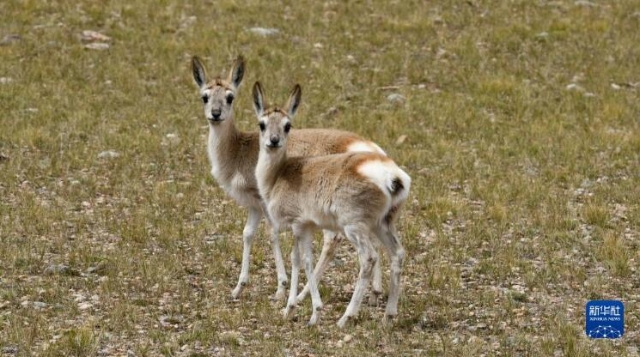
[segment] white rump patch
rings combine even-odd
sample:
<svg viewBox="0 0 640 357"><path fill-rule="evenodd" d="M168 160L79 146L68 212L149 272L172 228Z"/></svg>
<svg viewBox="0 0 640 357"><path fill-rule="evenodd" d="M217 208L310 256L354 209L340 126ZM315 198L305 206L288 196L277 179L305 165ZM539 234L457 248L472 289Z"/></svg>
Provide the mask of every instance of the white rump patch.
<svg viewBox="0 0 640 357"><path fill-rule="evenodd" d="M388 197L392 199L392 204L395 205L407 199L411 183L411 178L392 161L388 161L384 162L376 160L374 161L367 161L360 165L357 170L362 175L368 178L380 188ZM391 197L391 192L394 188L393 182L396 178L401 181L403 188L396 197Z"/></svg>
<svg viewBox="0 0 640 357"><path fill-rule="evenodd" d="M376 144L372 142L366 141L358 141L351 143L347 148L347 152L375 152L386 156L386 153Z"/></svg>

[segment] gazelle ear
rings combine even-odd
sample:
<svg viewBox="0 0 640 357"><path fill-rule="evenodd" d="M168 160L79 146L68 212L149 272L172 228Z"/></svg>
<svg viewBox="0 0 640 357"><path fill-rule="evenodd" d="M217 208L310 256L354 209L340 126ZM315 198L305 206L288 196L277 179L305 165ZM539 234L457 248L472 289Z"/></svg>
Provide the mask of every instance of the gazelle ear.
<svg viewBox="0 0 640 357"><path fill-rule="evenodd" d="M259 81L256 81L253 87L252 94L253 92L253 102L255 111L258 118L258 119L262 117L264 112L263 95L263 90Z"/></svg>
<svg viewBox="0 0 640 357"><path fill-rule="evenodd" d="M231 71L229 80L233 85L236 90L240 85L242 81L244 75L245 67L245 61L242 55L240 55L236 58L233 69Z"/></svg>
<svg viewBox="0 0 640 357"><path fill-rule="evenodd" d="M199 57L195 56L193 57L192 58L192 69L193 77L195 81L199 88L205 87L206 83L206 75L205 70Z"/></svg>
<svg viewBox="0 0 640 357"><path fill-rule="evenodd" d="M297 111L301 101L301 88L299 84L296 84L293 89L290 95L290 97L286 105L287 112L289 117L292 118L294 117Z"/></svg>

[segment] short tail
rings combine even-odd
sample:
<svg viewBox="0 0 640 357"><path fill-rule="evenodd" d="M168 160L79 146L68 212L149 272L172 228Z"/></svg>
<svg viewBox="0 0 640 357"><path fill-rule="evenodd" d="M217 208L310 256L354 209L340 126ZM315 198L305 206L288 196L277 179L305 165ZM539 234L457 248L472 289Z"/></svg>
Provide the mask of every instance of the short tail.
<svg viewBox="0 0 640 357"><path fill-rule="evenodd" d="M400 167L395 166L389 173L389 179L387 183L387 188L391 196L392 200L392 206L397 206L406 200L409 194L411 183L411 179L408 174L399 168Z"/></svg>

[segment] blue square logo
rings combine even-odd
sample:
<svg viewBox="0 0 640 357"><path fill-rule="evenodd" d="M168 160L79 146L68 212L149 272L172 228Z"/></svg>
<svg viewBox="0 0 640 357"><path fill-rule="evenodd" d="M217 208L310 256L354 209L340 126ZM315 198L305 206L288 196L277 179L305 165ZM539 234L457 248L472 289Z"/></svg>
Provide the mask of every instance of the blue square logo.
<svg viewBox="0 0 640 357"><path fill-rule="evenodd" d="M593 300L586 303L586 335L590 338L599 338L614 339L621 338L624 333L624 306L622 302L617 300Z"/></svg>

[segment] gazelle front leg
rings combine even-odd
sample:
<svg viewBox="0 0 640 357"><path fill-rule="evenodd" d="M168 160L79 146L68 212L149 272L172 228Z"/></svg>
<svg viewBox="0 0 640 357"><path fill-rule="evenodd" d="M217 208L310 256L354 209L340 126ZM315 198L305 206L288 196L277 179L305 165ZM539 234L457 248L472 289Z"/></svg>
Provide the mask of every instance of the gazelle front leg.
<svg viewBox="0 0 640 357"><path fill-rule="evenodd" d="M291 283L288 301L286 306L283 310L283 314L285 318L291 318L291 314L296 306L296 299L298 282L300 265L300 257L299 240L294 236L294 242L292 247L291 256Z"/></svg>
<svg viewBox="0 0 640 357"><path fill-rule="evenodd" d="M300 237L296 237L296 241L301 240L302 248L304 252L304 263L307 280L312 300L312 315L308 323L309 327L315 325L319 319L320 312L323 306L319 292L317 282L313 268L313 258L312 245L313 233L306 228L302 233Z"/></svg>
<svg viewBox="0 0 640 357"><path fill-rule="evenodd" d="M243 230L243 251L242 256L241 271L238 282L232 293L232 299L238 299L242 291L247 284L249 279L249 275L250 253L253 239L257 231L262 214L260 210L253 207L249 208L247 221Z"/></svg>
<svg viewBox="0 0 640 357"><path fill-rule="evenodd" d="M322 276L334 255L335 249L339 243L344 239L340 234L327 230L323 230L323 245L321 253L313 273L318 284L321 280ZM304 288L297 297L297 302L301 303L309 292L309 283L308 281Z"/></svg>
<svg viewBox="0 0 640 357"><path fill-rule="evenodd" d="M279 242L279 228L272 224L271 244L275 261L277 275L278 285L276 292L274 296L274 300L279 301L284 299L286 292L286 286L288 281L284 261L280 247Z"/></svg>

